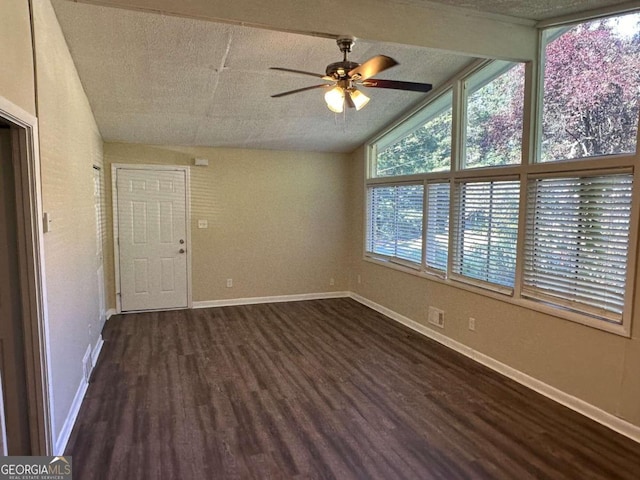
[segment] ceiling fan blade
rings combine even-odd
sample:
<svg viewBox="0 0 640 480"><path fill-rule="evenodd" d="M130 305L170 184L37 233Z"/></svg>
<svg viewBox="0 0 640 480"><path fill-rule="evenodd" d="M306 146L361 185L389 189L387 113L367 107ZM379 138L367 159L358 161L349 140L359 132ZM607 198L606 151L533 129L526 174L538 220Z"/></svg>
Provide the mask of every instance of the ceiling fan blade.
<svg viewBox="0 0 640 480"><path fill-rule="evenodd" d="M327 80L333 80L333 78L331 77L327 77L326 75L310 72L299 70L280 67L269 67L270 69L275 70L293 73L301 74L315 77L316 78L321 78Z"/></svg>
<svg viewBox="0 0 640 480"><path fill-rule="evenodd" d="M398 64L398 62L392 58L384 55L378 55L366 61L357 67L351 70L347 75L355 80L365 80L381 72Z"/></svg>
<svg viewBox="0 0 640 480"><path fill-rule="evenodd" d="M389 80L373 79L369 79L362 82L362 86L377 88L383 88L421 92L429 92L432 88L432 84L423 83Z"/></svg>
<svg viewBox="0 0 640 480"><path fill-rule="evenodd" d="M313 89L333 86L330 84L319 84L321 85L316 85L288 91L273 95L271 95L272 98L276 98L285 96Z"/></svg>

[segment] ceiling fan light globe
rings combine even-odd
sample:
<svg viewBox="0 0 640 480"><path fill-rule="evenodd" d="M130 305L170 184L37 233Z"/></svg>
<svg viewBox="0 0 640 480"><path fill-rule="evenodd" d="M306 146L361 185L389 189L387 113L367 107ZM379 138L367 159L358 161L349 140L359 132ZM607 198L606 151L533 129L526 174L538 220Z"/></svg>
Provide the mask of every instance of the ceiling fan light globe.
<svg viewBox="0 0 640 480"><path fill-rule="evenodd" d="M357 89L349 90L349 94L357 111L361 110L365 106L367 105L370 100L370 98Z"/></svg>
<svg viewBox="0 0 640 480"><path fill-rule="evenodd" d="M344 109L344 105L345 93L341 87L337 86L325 93L325 99L328 108L332 111L336 113L342 113Z"/></svg>

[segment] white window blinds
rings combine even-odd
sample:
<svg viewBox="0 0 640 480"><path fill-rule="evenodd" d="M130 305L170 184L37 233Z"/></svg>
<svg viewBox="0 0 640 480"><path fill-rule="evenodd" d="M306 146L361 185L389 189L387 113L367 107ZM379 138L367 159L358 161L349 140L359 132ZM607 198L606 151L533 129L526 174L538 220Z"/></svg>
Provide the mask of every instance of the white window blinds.
<svg viewBox="0 0 640 480"><path fill-rule="evenodd" d="M478 182L459 182L456 205L456 236L454 244L453 272L465 278L504 287L511 292L514 285L518 226L519 197L520 181L494 181Z"/></svg>
<svg viewBox="0 0 640 480"><path fill-rule="evenodd" d="M446 272L447 268L449 240L449 217L450 195L450 185L447 181L446 183L429 183L427 186L427 219L426 242L426 257L425 262L427 267L442 272Z"/></svg>
<svg viewBox="0 0 640 480"><path fill-rule="evenodd" d="M367 251L376 254L420 264L422 256L423 200L423 184L415 185L373 186L368 188L369 206L369 223L368 228Z"/></svg>
<svg viewBox="0 0 640 480"><path fill-rule="evenodd" d="M527 297L603 318L621 324L625 297L633 177L631 173L576 177L532 179L529 185L527 228L526 232L523 288L522 295Z"/></svg>

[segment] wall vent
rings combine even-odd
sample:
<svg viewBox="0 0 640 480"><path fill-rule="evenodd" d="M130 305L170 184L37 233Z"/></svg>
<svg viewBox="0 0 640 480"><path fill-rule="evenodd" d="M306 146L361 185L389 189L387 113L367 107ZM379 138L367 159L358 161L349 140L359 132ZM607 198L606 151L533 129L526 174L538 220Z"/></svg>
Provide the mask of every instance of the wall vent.
<svg viewBox="0 0 640 480"><path fill-rule="evenodd" d="M429 307L428 314L428 322L439 327L440 328L444 328L444 311L433 307Z"/></svg>

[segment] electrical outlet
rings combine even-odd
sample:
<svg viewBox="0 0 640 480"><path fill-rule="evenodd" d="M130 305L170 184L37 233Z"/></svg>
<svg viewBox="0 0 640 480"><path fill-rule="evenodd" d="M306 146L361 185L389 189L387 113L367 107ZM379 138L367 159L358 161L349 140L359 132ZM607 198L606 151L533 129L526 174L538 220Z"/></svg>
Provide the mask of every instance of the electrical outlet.
<svg viewBox="0 0 640 480"><path fill-rule="evenodd" d="M329 284L332 286L335 285L335 281L334 278L330 278Z"/></svg>
<svg viewBox="0 0 640 480"><path fill-rule="evenodd" d="M428 310L428 322L441 328L444 328L444 311L430 306Z"/></svg>
<svg viewBox="0 0 640 480"><path fill-rule="evenodd" d="M469 317L468 322L468 326L469 330L474 331L475 331L476 327L476 319L473 317Z"/></svg>
<svg viewBox="0 0 640 480"><path fill-rule="evenodd" d="M230 278L226 280L226 287L228 288L232 288L233 286L233 279Z"/></svg>
<svg viewBox="0 0 640 480"><path fill-rule="evenodd" d="M362 283L361 275L359 273L357 276L357 283L360 284Z"/></svg>

